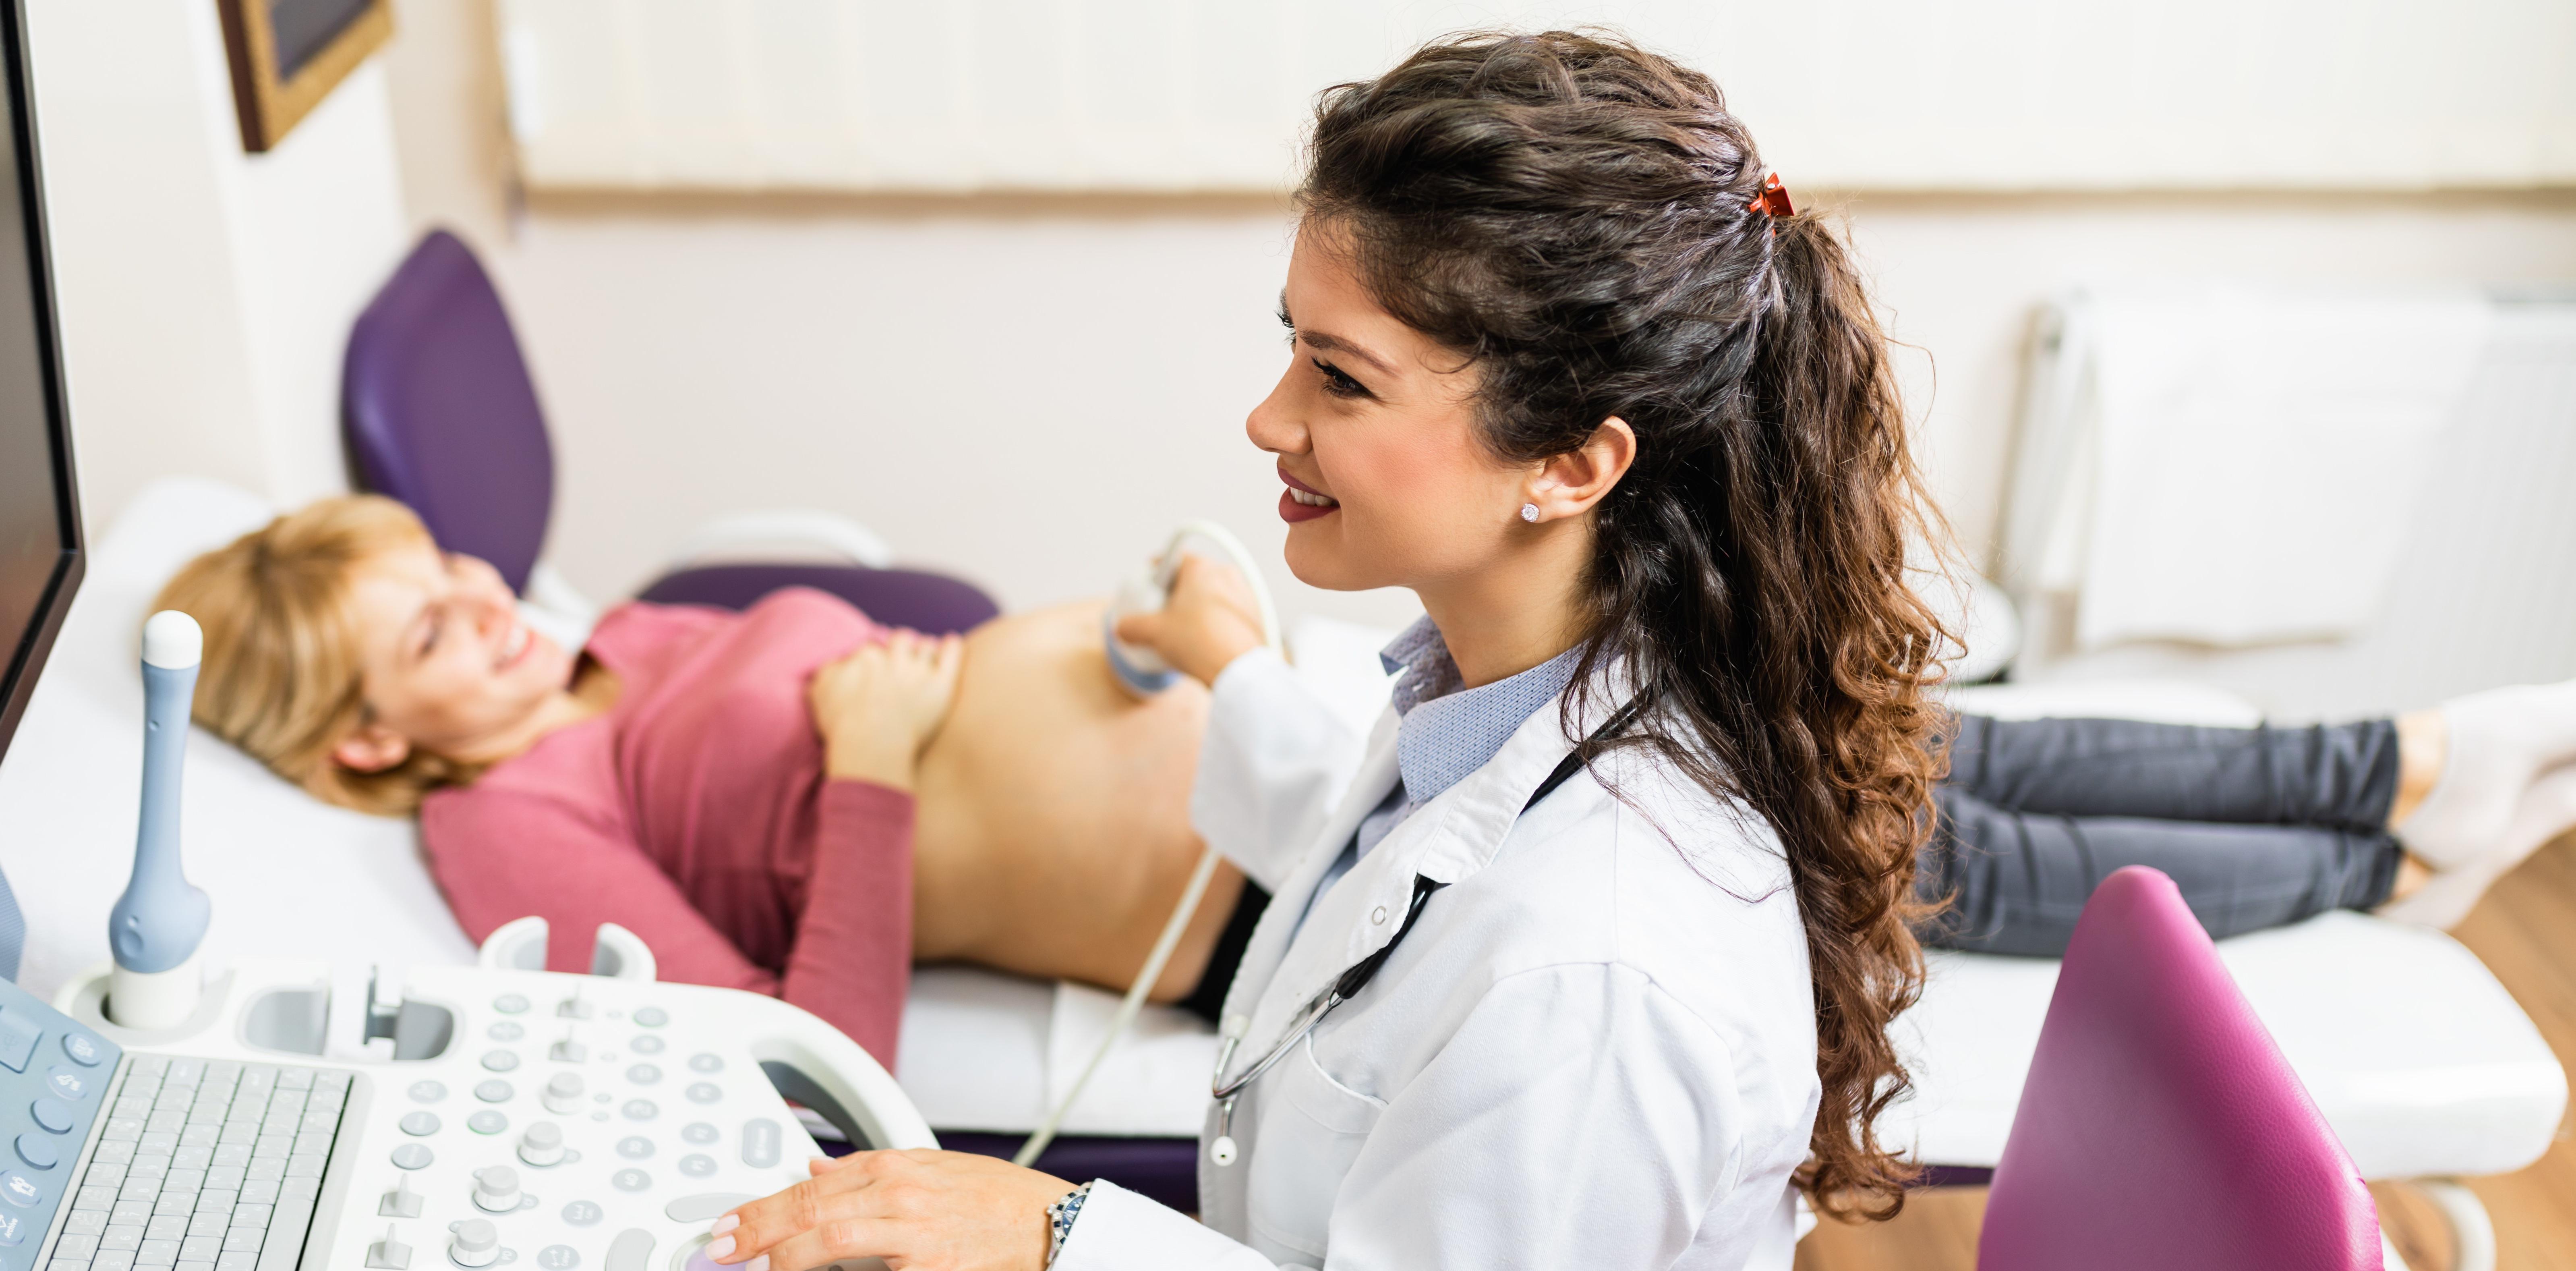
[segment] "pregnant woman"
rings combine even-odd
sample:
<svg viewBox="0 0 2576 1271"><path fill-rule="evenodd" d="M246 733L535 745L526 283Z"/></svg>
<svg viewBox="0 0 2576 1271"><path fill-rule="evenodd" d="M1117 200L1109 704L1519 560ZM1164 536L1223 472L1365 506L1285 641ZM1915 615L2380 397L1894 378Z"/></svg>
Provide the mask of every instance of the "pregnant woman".
<svg viewBox="0 0 2576 1271"><path fill-rule="evenodd" d="M323 800L382 814L418 813L431 870L470 938L531 913L549 919L551 969L584 971L595 926L615 921L646 940L664 978L777 994L840 1027L890 1067L911 963L963 959L1026 974L1124 987L1137 971L1202 849L1185 817L1206 695L1188 686L1139 704L1114 687L1101 656L1098 609L1085 605L999 619L957 642L887 631L841 600L805 589L776 593L743 613L635 603L611 611L577 654L523 625L507 587L483 561L440 551L408 508L375 496L317 502L190 563L158 601L197 616L208 637L196 719ZM1169 1001L1194 987L1242 883L1225 870L1156 996Z"/></svg>

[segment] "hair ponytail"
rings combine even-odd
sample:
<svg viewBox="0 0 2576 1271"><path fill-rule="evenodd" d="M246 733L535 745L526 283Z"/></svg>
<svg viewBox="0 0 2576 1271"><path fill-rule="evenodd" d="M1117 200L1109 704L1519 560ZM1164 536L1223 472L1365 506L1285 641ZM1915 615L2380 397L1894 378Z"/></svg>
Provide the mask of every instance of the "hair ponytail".
<svg viewBox="0 0 2576 1271"><path fill-rule="evenodd" d="M1529 462L1577 449L1605 417L1626 419L1640 441L1635 465L1595 511L1596 546L1586 585L1594 624L1578 676L1620 659L1655 702L1641 729L1612 745L1649 747L1707 789L1744 800L1768 820L1784 845L1810 952L1823 1099L1801 1183L1823 1213L1883 1217L1896 1212L1913 1169L1876 1142L1873 1120L1908 1084L1887 1029L1921 988L1911 876L1939 761L1929 742L1939 716L1923 692L1944 633L1906 582L1906 542L1923 505L1883 335L1837 236L1813 214L1774 216L1760 208L1762 169L1750 139L1706 77L1613 38L1557 32L1461 37L1425 48L1379 79L1330 89L1320 103L1304 208L1343 231L1359 273L1390 313L1477 362L1484 442L1504 459Z"/></svg>

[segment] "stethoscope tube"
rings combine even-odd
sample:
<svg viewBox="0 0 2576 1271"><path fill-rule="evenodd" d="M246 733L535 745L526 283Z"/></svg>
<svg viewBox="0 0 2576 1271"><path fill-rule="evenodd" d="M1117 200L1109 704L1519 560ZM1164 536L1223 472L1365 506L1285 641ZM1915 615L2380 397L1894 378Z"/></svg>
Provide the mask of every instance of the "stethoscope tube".
<svg viewBox="0 0 2576 1271"><path fill-rule="evenodd" d="M1240 1075L1230 1078L1225 1075L1249 1025L1240 1016L1227 1021L1211 1084L1211 1096L1218 1106L1217 1132L1209 1146L1210 1160L1219 1167L1230 1166L1240 1153L1230 1133L1231 1118L1237 1097L1315 1031L1332 1011L1353 998L1372 981L1411 930L1431 895L1447 884L1418 875L1404 920L1389 943L1347 970L1306 1005L1288 1030ZM1633 718L1643 700L1633 699L1562 759L1525 802L1520 814L1528 812L1583 767L1588 752L1623 728Z"/></svg>

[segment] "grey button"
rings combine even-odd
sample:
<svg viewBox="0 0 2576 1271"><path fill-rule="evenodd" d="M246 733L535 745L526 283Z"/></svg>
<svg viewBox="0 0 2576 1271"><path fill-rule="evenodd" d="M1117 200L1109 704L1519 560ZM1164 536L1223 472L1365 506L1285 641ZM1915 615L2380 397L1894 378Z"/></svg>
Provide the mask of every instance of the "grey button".
<svg viewBox="0 0 2576 1271"><path fill-rule="evenodd" d="M686 1088L685 1095L691 1101L702 1104L711 1104L720 1100L722 1096L721 1088L711 1082L694 1082Z"/></svg>
<svg viewBox="0 0 2576 1271"><path fill-rule="evenodd" d="M516 1052L507 1050L494 1050L482 1055L480 1062L483 1067L492 1072L509 1072L519 1067L520 1059Z"/></svg>
<svg viewBox="0 0 2576 1271"><path fill-rule="evenodd" d="M658 1115L658 1107L649 1100L633 1099L625 1102L620 1110L627 1119L640 1122L650 1120Z"/></svg>
<svg viewBox="0 0 2576 1271"><path fill-rule="evenodd" d="M546 1271L570 1271L578 1266L580 1260L577 1252L570 1246L558 1244L547 1246L539 1251L534 1258L537 1264Z"/></svg>
<svg viewBox="0 0 2576 1271"><path fill-rule="evenodd" d="M568 1226L587 1227L597 1224L604 1216L604 1210L597 1203L584 1200L578 1200L566 1204L561 1211L561 1218Z"/></svg>
<svg viewBox="0 0 2576 1271"><path fill-rule="evenodd" d="M622 1157L637 1160L649 1158L654 1152L654 1143L645 1136L636 1135L623 1138L617 1143L615 1151Z"/></svg>
<svg viewBox="0 0 2576 1271"><path fill-rule="evenodd" d="M17 1157L30 1166L42 1170L50 1170L59 1163L59 1155L53 1139L37 1133L24 1133L17 1136L14 1144Z"/></svg>
<svg viewBox="0 0 2576 1271"><path fill-rule="evenodd" d="M413 1101L424 1104L435 1103L443 1100L447 1093L447 1088L440 1082L433 1080L422 1080L414 1083L408 1089L409 1096Z"/></svg>
<svg viewBox="0 0 2576 1271"><path fill-rule="evenodd" d="M646 1055L660 1054L665 1048L665 1043L662 1038L650 1035L639 1035L631 1040L630 1048L635 1054Z"/></svg>
<svg viewBox="0 0 2576 1271"><path fill-rule="evenodd" d="M491 1135L500 1133L506 1130L509 1124L507 1116L497 1110L486 1109L478 1111L467 1119L468 1128L479 1134Z"/></svg>
<svg viewBox="0 0 2576 1271"><path fill-rule="evenodd" d="M525 1034L525 1028L516 1022L504 1020L493 1024L487 1030L487 1036L492 1040L502 1042L514 1042L523 1038Z"/></svg>
<svg viewBox="0 0 2576 1271"><path fill-rule="evenodd" d="M67 1032L63 1036L61 1044L66 1056L84 1067L95 1066L102 1061L104 1055L97 1042L84 1034Z"/></svg>
<svg viewBox="0 0 2576 1271"><path fill-rule="evenodd" d="M511 1015L524 1013L530 1006L529 1000L521 994L509 993L496 998L493 1003L493 1008L500 1013Z"/></svg>
<svg viewBox="0 0 2576 1271"><path fill-rule="evenodd" d="M612 1185L621 1191L632 1192L642 1192L651 1186L651 1176L641 1169L627 1168L615 1172L611 1178Z"/></svg>
<svg viewBox="0 0 2576 1271"><path fill-rule="evenodd" d="M713 1158L702 1154L693 1153L681 1158L677 1163L677 1168L685 1175L692 1177L705 1177L713 1174L717 1170L717 1165Z"/></svg>
<svg viewBox="0 0 2576 1271"><path fill-rule="evenodd" d="M633 1016L634 1022L642 1027L653 1028L660 1027L667 1023L669 1018L666 1012L659 1007L647 1006L636 1010Z"/></svg>
<svg viewBox="0 0 2576 1271"><path fill-rule="evenodd" d="M743 1125L741 1141L741 1156L745 1164L758 1168L767 1168L776 1165L780 1159L782 1144L781 1128L776 1121L766 1118L753 1118Z"/></svg>
<svg viewBox="0 0 2576 1271"><path fill-rule="evenodd" d="M86 1097L91 1085L91 1075L79 1069L56 1064L48 1069L46 1083L50 1093L65 1100L78 1101Z"/></svg>
<svg viewBox="0 0 2576 1271"><path fill-rule="evenodd" d="M647 1271L649 1259L654 1247L654 1237L650 1232L639 1228L630 1228L620 1233L612 1240L604 1259L604 1271Z"/></svg>
<svg viewBox="0 0 2576 1271"><path fill-rule="evenodd" d="M391 1161L399 1168L407 1170L419 1170L433 1163L434 1155L426 1145L414 1142L398 1145L391 1154Z"/></svg>
<svg viewBox="0 0 2576 1271"><path fill-rule="evenodd" d="M703 1122L693 1122L683 1127L681 1134L684 1141L693 1144L711 1144L720 1140L720 1132L714 1125Z"/></svg>
<svg viewBox="0 0 2576 1271"><path fill-rule="evenodd" d="M669 1202L664 1209L666 1217L675 1222L692 1223L712 1220L738 1205L755 1198L750 1194L730 1193L700 1193L679 1197Z"/></svg>
<svg viewBox="0 0 2576 1271"><path fill-rule="evenodd" d="M67 1133L77 1122L77 1112L71 1105L54 1098L40 1098L32 1102L29 1113L38 1126L51 1133ZM111 1128L116 1123L111 1118ZM112 1134L106 1137L112 1138L117 1137Z"/></svg>
<svg viewBox="0 0 2576 1271"><path fill-rule="evenodd" d="M709 1074L719 1072L723 1067L723 1061L720 1056L710 1053L700 1053L689 1057L688 1066L694 1073Z"/></svg>
<svg viewBox="0 0 2576 1271"><path fill-rule="evenodd" d="M629 1081L638 1085L650 1085L658 1082L662 1076L662 1071L658 1066L647 1063L639 1063L631 1066L626 1070L626 1076Z"/></svg>
<svg viewBox="0 0 2576 1271"><path fill-rule="evenodd" d="M497 1103L506 1101L513 1097L514 1089L509 1082L493 1079L478 1083L474 1089L475 1097L487 1103Z"/></svg>
<svg viewBox="0 0 2576 1271"><path fill-rule="evenodd" d="M417 1137L433 1134L441 1128L442 1122L436 1114L423 1110L415 1110L400 1118L397 1125L404 1133Z"/></svg>

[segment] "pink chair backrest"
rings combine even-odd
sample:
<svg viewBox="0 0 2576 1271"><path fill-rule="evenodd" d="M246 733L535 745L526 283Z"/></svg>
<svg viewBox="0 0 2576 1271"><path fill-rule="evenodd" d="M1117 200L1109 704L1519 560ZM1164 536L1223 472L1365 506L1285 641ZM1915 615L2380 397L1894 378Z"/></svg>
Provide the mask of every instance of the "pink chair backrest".
<svg viewBox="0 0 2576 1271"><path fill-rule="evenodd" d="M2380 1271L2382 1249L2374 1204L2348 1157L2217 956L2214 945L2165 874L2132 866L2115 872L2098 887L2078 920L1990 1194L1979 1250L1979 1271L2159 1271L2187 1267L2200 1271Z"/></svg>

